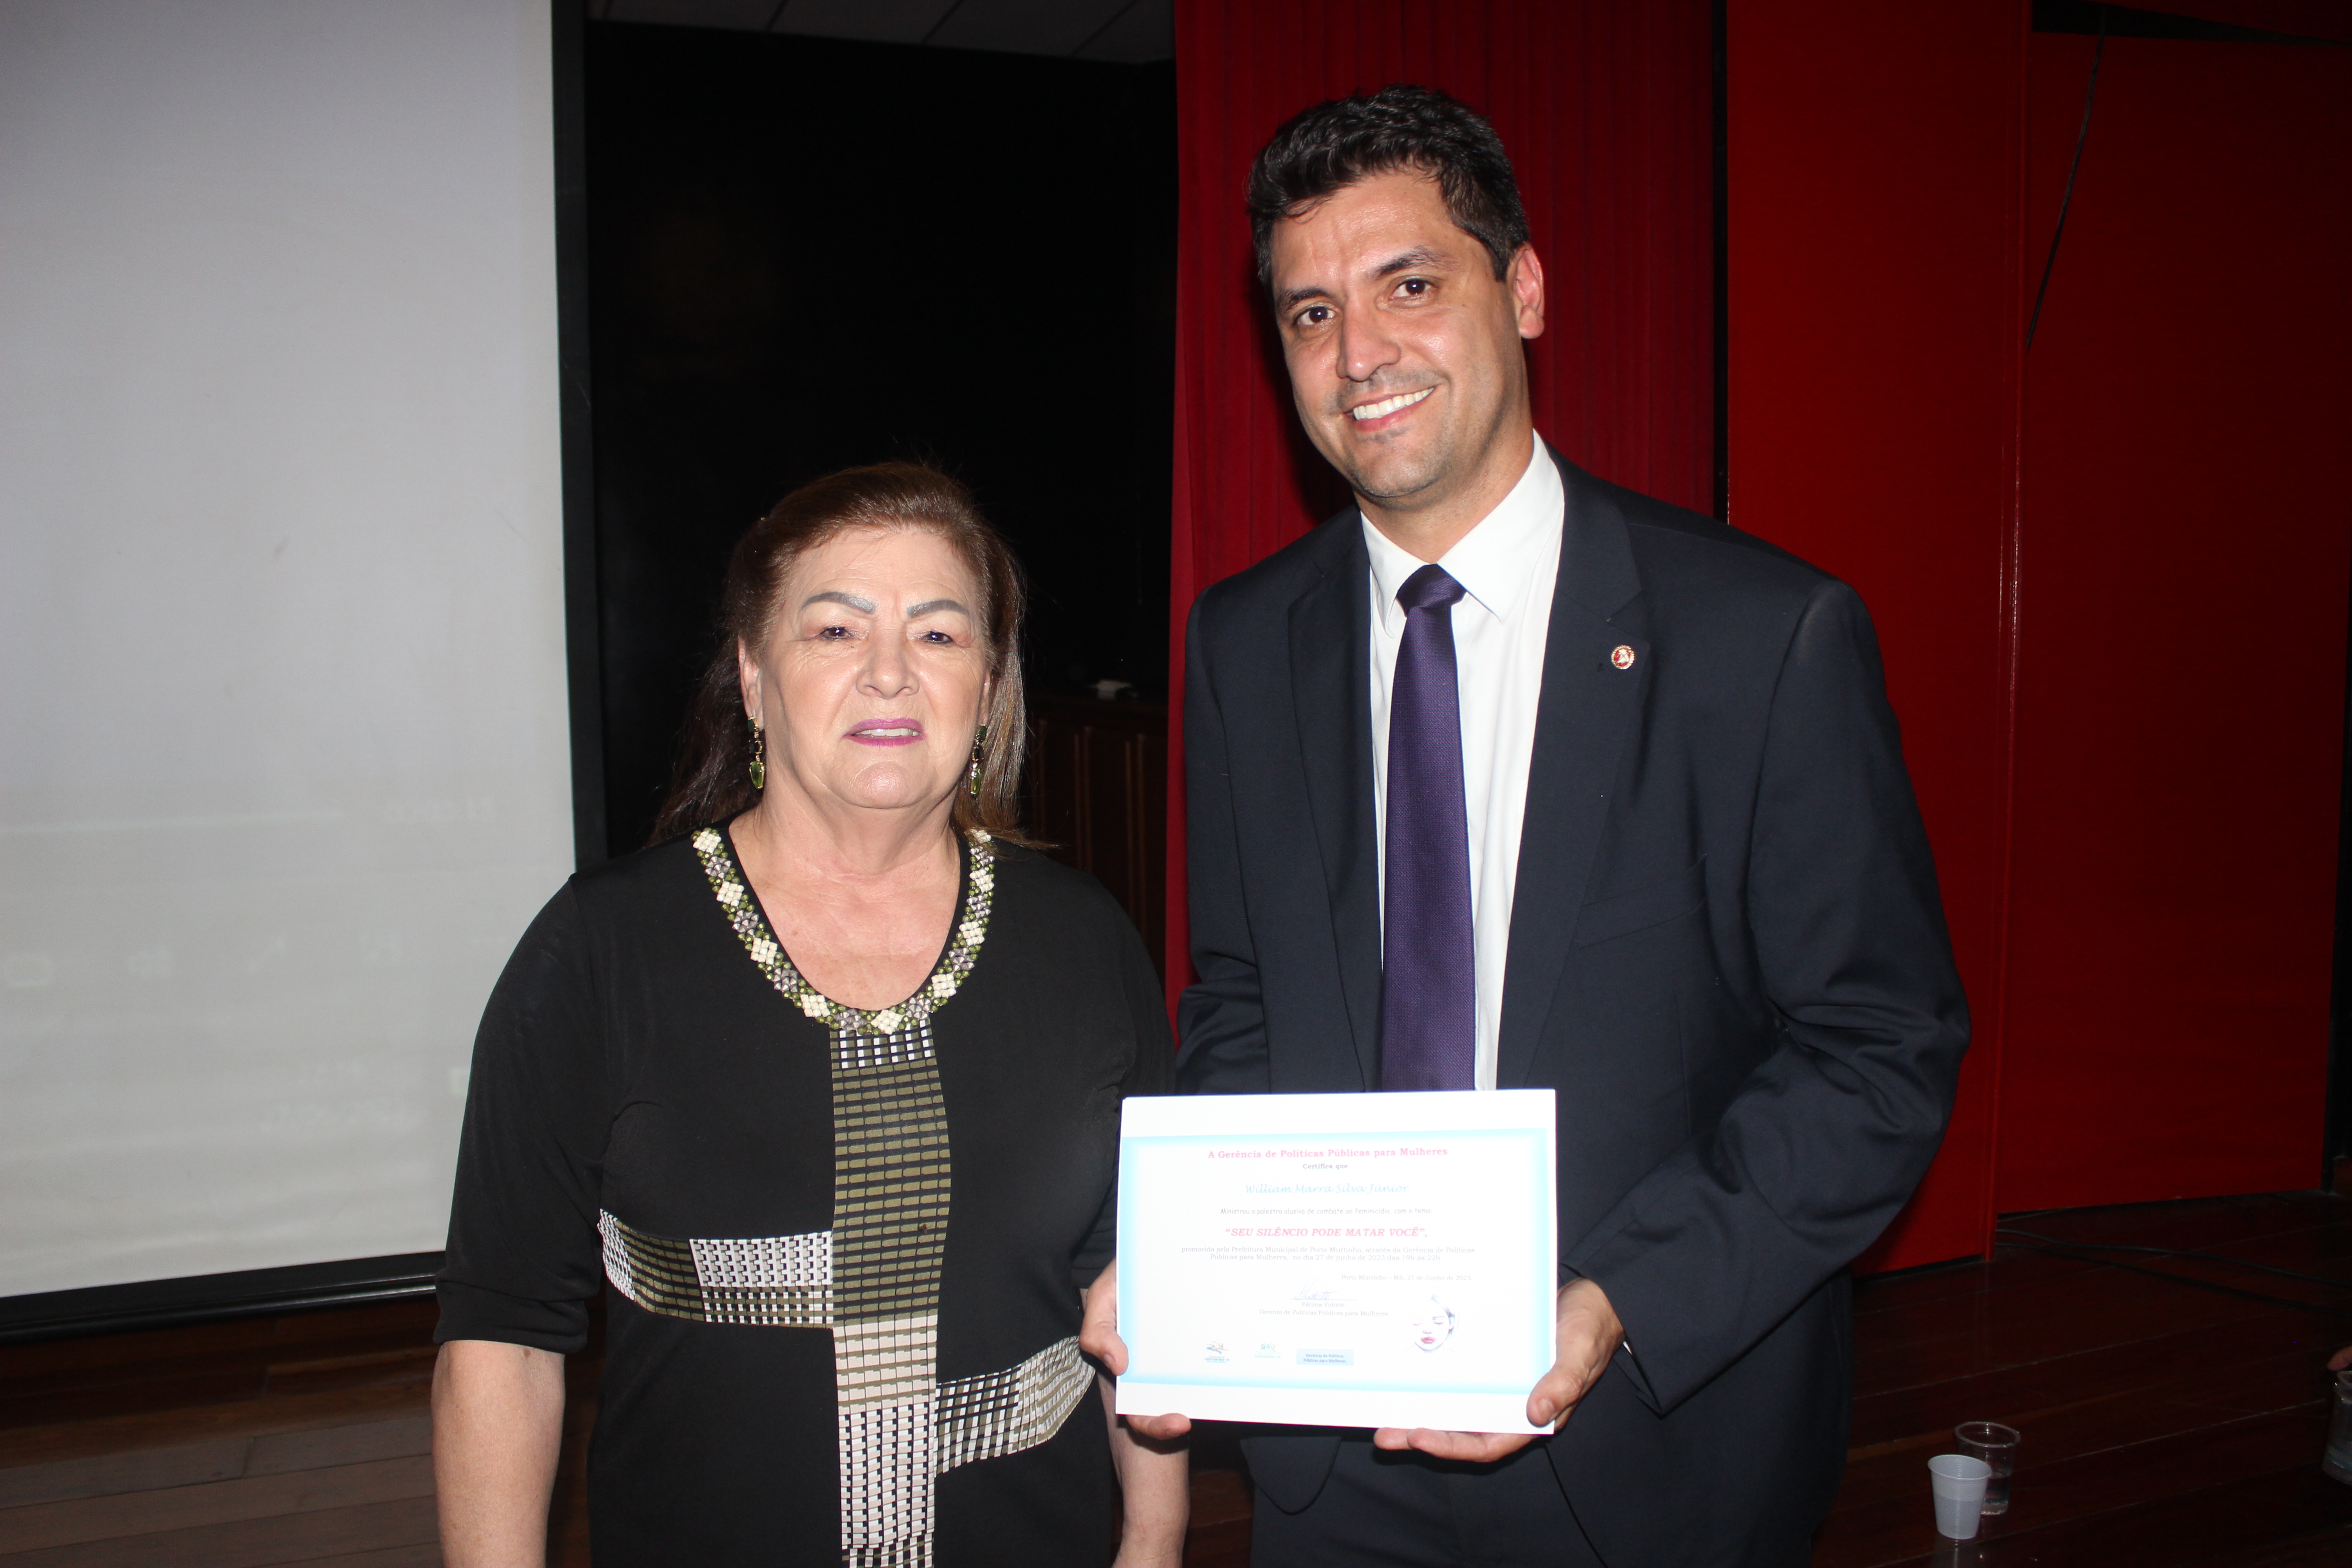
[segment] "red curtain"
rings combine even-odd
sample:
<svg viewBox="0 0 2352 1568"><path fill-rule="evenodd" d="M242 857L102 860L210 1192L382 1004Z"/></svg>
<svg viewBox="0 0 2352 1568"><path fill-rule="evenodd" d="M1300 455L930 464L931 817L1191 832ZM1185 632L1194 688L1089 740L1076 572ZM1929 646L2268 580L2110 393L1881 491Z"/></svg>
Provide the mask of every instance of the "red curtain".
<svg viewBox="0 0 2352 1568"><path fill-rule="evenodd" d="M1175 12L1181 191L1172 532L1168 959L1170 998L1189 980L1181 719L1183 623L1196 594L1297 537L1346 501L1346 491L1300 435L1258 287L1243 195L1250 161L1282 121L1316 101L1404 80L1445 89L1490 117L1511 153L1548 286L1548 332L1530 347L1537 428L1576 462L1606 478L1690 508L1711 509L1714 456L1710 4L1695 0L1178 0Z"/></svg>
<svg viewBox="0 0 2352 1568"><path fill-rule="evenodd" d="M1905 1267L1985 1251L2000 1212L2302 1187L2319 1176L2343 730L2352 333L2342 259L2352 245L2342 174L2352 148L2352 61L2340 50L2110 37L2077 173L2093 38L2032 32L2028 0L1729 0L1727 426L1731 520L1852 582L1873 611L1975 1025L1957 1110L1938 1159L1912 1203L1862 1267ZM2294 0L2187 0L2172 9L2284 28ZM2030 357L2023 338L2070 175L2073 204Z"/></svg>
<svg viewBox="0 0 2352 1568"><path fill-rule="evenodd" d="M2028 52L2026 255L2046 258L2069 172L2076 183L2025 378L2021 625L1996 1205L2007 1211L2308 1187L2322 1180L2352 521L2352 313L2344 258L2352 253L2352 61L2339 49L2108 38L2079 172L2074 163L2094 40L2035 33Z"/></svg>
<svg viewBox="0 0 2352 1568"><path fill-rule="evenodd" d="M1841 576L1861 593L1876 625L1906 759L1930 839L1974 1030L1952 1121L1929 1177L1863 1267L1897 1268L1981 1252L1990 1235L2000 1052L2001 935L2007 838L2021 297L2017 205L2025 4L1973 0L1732 0L1727 8L1727 421L1730 521Z"/></svg>

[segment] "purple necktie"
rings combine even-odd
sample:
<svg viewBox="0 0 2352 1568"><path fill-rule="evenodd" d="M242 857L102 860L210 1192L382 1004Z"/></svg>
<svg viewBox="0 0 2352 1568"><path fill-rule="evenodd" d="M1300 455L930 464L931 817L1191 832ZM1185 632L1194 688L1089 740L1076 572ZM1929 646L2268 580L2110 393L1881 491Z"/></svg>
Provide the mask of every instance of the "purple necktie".
<svg viewBox="0 0 2352 1568"><path fill-rule="evenodd" d="M1475 953L1457 677L1450 610L1466 591L1438 565L1416 570L1396 595L1407 615L1393 678L1388 731L1381 1087L1391 1091L1475 1089Z"/></svg>

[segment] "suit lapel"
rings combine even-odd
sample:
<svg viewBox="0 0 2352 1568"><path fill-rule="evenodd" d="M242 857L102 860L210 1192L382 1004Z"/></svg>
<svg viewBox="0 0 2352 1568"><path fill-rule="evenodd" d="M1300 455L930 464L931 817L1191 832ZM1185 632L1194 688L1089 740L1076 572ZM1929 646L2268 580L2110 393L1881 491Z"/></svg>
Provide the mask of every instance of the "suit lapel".
<svg viewBox="0 0 2352 1568"><path fill-rule="evenodd" d="M1317 845L1320 852L1349 1028L1366 1089L1377 1087L1381 956L1369 706L1369 561L1352 510L1328 526L1328 546L1318 554L1319 580L1291 605L1289 647L1293 697Z"/></svg>
<svg viewBox="0 0 2352 1568"><path fill-rule="evenodd" d="M1564 965L1604 824L1620 755L1640 712L1654 667L1626 522L1617 506L1589 478L1555 453L1566 494L1559 573L1552 601L1514 892L1498 1045L1497 1087L1524 1086L1548 1009Z"/></svg>

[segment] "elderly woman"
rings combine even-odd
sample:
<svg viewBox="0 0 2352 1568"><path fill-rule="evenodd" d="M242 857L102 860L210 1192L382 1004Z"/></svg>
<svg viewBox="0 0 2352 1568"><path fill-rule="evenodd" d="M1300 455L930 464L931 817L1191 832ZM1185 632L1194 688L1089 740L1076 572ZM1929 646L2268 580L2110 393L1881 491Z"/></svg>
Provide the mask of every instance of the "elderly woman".
<svg viewBox="0 0 2352 1568"><path fill-rule="evenodd" d="M1097 883L1020 847L1013 822L1024 735L1017 569L961 486L927 468L891 463L821 479L783 500L736 548L723 594L724 644L698 699L679 778L651 848L572 879L526 933L489 1002L477 1044L441 1295L434 1435L446 1561L457 1568L541 1563L563 1405L562 1357L585 1344L591 1296L608 1288L607 1339L588 1489L599 1568L645 1563L1069 1564L1177 1564L1184 1523L1183 1459L1131 1442L1079 1352L1080 1290L1110 1261L1118 1106L1127 1093L1167 1092L1171 1049L1159 985L1133 927Z"/></svg>

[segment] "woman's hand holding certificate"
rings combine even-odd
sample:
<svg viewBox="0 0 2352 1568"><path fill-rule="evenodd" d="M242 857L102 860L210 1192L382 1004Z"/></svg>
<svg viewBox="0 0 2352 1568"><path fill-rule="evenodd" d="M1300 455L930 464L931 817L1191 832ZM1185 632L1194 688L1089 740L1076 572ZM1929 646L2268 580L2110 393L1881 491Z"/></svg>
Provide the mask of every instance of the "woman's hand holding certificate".
<svg viewBox="0 0 2352 1568"><path fill-rule="evenodd" d="M1172 1436L1189 1417L1381 1428L1382 1445L1465 1458L1496 1456L1549 1429L1592 1384L1616 1347L1617 1323L1599 1289L1582 1281L1556 1292L1551 1091L1197 1097L1129 1100L1122 1124L1118 1271L1089 1293L1086 1345L1120 1375L1118 1406L1139 1432Z"/></svg>

